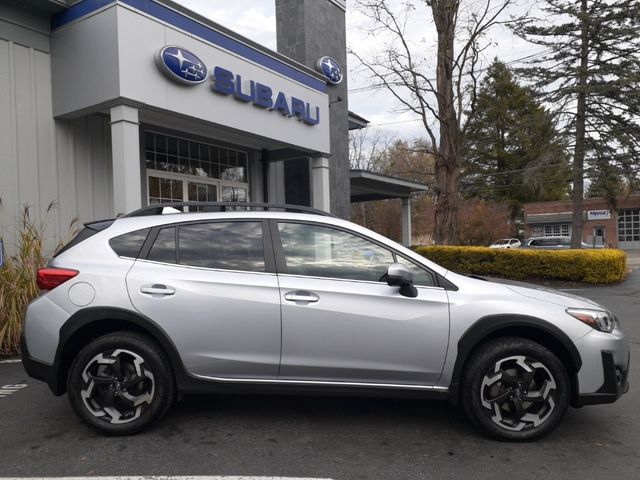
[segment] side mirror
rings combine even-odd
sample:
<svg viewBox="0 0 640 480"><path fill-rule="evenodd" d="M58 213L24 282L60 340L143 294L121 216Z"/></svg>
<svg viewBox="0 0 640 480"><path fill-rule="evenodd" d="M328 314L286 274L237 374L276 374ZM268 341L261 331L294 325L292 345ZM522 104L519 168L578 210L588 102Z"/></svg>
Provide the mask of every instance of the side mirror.
<svg viewBox="0 0 640 480"><path fill-rule="evenodd" d="M394 263L388 266L386 275L387 279L387 284L390 286L399 286L401 295L411 298L414 298L418 296L418 292L416 288L413 284L413 273L408 270L405 266L399 263Z"/></svg>

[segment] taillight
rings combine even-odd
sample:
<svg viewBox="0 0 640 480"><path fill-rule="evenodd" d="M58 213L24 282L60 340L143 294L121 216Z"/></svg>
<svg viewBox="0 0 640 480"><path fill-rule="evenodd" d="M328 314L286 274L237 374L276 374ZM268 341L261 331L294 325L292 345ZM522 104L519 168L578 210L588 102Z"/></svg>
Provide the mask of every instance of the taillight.
<svg viewBox="0 0 640 480"><path fill-rule="evenodd" d="M46 291L51 290L57 287L72 278L76 276L79 272L75 270L58 268L40 268L37 273L37 283L39 288Z"/></svg>

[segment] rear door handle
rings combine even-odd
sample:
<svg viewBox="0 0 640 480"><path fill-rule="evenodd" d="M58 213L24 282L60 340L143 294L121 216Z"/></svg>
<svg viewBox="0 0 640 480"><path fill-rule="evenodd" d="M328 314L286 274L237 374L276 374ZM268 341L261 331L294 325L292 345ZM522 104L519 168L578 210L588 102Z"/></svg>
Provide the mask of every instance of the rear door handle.
<svg viewBox="0 0 640 480"><path fill-rule="evenodd" d="M167 296L175 294L175 290L171 287L165 285L159 284L154 284L152 285L146 285L141 287L140 290L141 293L148 294L154 296Z"/></svg>
<svg viewBox="0 0 640 480"><path fill-rule="evenodd" d="M319 301L319 296L314 293L306 291L291 291L284 295L285 300L293 302L299 302L314 303Z"/></svg>

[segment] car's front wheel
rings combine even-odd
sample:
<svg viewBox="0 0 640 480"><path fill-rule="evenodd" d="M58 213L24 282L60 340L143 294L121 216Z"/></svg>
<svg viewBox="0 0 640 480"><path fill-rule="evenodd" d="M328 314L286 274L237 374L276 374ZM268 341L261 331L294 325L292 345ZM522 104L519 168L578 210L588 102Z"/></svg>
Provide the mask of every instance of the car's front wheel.
<svg viewBox="0 0 640 480"><path fill-rule="evenodd" d="M518 337L506 337L487 342L476 349L469 358L462 380L462 401L465 411L474 424L481 430L493 437L502 440L534 440L547 434L557 427L564 416L568 407L570 395L570 383L566 370L558 358L548 349L536 342Z"/></svg>
<svg viewBox="0 0 640 480"><path fill-rule="evenodd" d="M101 433L109 435L126 435L136 433L145 428L164 413L172 403L175 395L175 389L170 367L161 349L146 337L133 332L117 332L100 337L90 343L81 350L73 361L68 376L67 389L71 405L78 416L90 426Z"/></svg>

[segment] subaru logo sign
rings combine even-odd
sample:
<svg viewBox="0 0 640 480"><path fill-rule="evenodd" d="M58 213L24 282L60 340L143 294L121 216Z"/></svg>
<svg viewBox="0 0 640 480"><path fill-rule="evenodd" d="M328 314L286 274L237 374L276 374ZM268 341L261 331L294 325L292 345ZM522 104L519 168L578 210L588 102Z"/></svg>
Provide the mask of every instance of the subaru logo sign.
<svg viewBox="0 0 640 480"><path fill-rule="evenodd" d="M156 54L156 62L161 71L172 80L185 84L190 85L200 84L207 79L207 68L203 62L194 54L184 48L176 46L165 46Z"/></svg>
<svg viewBox="0 0 640 480"><path fill-rule="evenodd" d="M336 85L342 82L343 76L342 69L338 62L334 59L328 56L324 56L318 61L317 66L318 71L322 73L327 79L330 83Z"/></svg>

